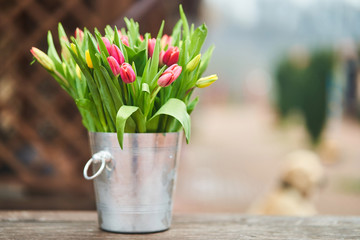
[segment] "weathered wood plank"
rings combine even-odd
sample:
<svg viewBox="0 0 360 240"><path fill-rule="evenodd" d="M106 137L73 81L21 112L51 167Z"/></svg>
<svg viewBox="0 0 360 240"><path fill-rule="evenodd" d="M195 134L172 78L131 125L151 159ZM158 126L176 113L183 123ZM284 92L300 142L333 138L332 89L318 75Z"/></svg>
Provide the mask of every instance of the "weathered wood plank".
<svg viewBox="0 0 360 240"><path fill-rule="evenodd" d="M131 234L119 234L104 232L99 229L97 225L97 217L95 212L71 212L61 211L57 212L29 211L5 211L0 213L0 239L85 239L89 240L96 239L155 239L159 240L164 239L243 239L269 239L273 240L284 239L324 239L328 240L335 239L360 239L360 217L320 216L307 218L297 217L281 217L233 215L204 214L200 215L175 215L173 221L172 228L166 232L145 235Z"/></svg>

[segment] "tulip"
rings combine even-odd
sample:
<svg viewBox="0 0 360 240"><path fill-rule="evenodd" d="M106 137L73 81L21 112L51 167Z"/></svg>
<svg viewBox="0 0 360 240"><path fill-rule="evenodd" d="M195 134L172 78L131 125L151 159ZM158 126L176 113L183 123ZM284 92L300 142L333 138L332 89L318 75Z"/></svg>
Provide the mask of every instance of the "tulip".
<svg viewBox="0 0 360 240"><path fill-rule="evenodd" d="M179 51L178 47L169 47L167 51L164 54L162 58L162 62L168 66L170 66L178 62L179 56Z"/></svg>
<svg viewBox="0 0 360 240"><path fill-rule="evenodd" d="M196 83L196 87L200 88L204 88L209 86L213 83L218 79L218 77L215 73L214 75L212 75L202 78L198 79Z"/></svg>
<svg viewBox="0 0 360 240"><path fill-rule="evenodd" d="M128 36L124 35L120 37L120 39L124 45L129 46L129 43Z"/></svg>
<svg viewBox="0 0 360 240"><path fill-rule="evenodd" d="M62 36L60 40L60 44L62 49L61 53L64 59L67 60L69 59L71 55L67 47L67 45L69 42L68 38L66 36Z"/></svg>
<svg viewBox="0 0 360 240"><path fill-rule="evenodd" d="M117 61L119 65L122 65L123 64L125 60L124 61L124 57L120 49L114 44L112 44L110 48L110 53L109 51L110 56L114 57Z"/></svg>
<svg viewBox="0 0 360 240"><path fill-rule="evenodd" d="M107 58L108 62L113 73L116 77L120 75L120 66L116 59L114 57L110 56L108 57Z"/></svg>
<svg viewBox="0 0 360 240"><path fill-rule="evenodd" d="M105 37L103 37L101 38L104 43L106 48L108 52L109 53L110 53L110 49L111 45L110 41ZM100 53L101 51L99 45L98 44L98 49Z"/></svg>
<svg viewBox="0 0 360 240"><path fill-rule="evenodd" d="M80 67L76 64L76 74L79 79L81 79L81 71Z"/></svg>
<svg viewBox="0 0 360 240"><path fill-rule="evenodd" d="M193 58L186 66L186 70L189 72L190 72L194 71L199 64L200 63L201 55L202 54L199 54Z"/></svg>
<svg viewBox="0 0 360 240"><path fill-rule="evenodd" d="M141 41L145 40L144 39L143 35L139 35L139 40Z"/></svg>
<svg viewBox="0 0 360 240"><path fill-rule="evenodd" d="M32 54L41 65L46 69L51 72L55 71L55 67L54 63L50 57L42 51L35 47L32 47L30 51Z"/></svg>
<svg viewBox="0 0 360 240"><path fill-rule="evenodd" d="M156 43L156 39L154 38L150 39L148 39L148 53L149 57L152 57L153 53Z"/></svg>
<svg viewBox="0 0 360 240"><path fill-rule="evenodd" d="M160 66L163 66L164 65L163 61L163 57L165 53L165 51L163 50L161 50L159 56L159 62Z"/></svg>
<svg viewBox="0 0 360 240"><path fill-rule="evenodd" d="M170 47L172 42L172 37L167 35L168 34L164 34L162 37L160 43L163 50L164 48L165 50L166 46Z"/></svg>
<svg viewBox="0 0 360 240"><path fill-rule="evenodd" d="M120 70L120 74L122 79L124 83L131 83L135 81L136 80L136 76L134 71L129 63L124 62L121 66Z"/></svg>
<svg viewBox="0 0 360 240"><path fill-rule="evenodd" d="M160 87L166 87L168 86L178 78L181 73L182 69L182 67L176 64L173 64L173 65L166 69L160 77L157 82Z"/></svg>
<svg viewBox="0 0 360 240"><path fill-rule="evenodd" d="M93 64L90 56L89 50L86 50L85 53L85 58L87 65L89 68L93 68Z"/></svg>
<svg viewBox="0 0 360 240"><path fill-rule="evenodd" d="M75 38L79 41L80 45L83 41L84 35L84 33L81 29L77 28L76 27L75 34Z"/></svg>
<svg viewBox="0 0 360 240"><path fill-rule="evenodd" d="M76 45L74 43L70 43L72 44L70 45L72 50L73 50L73 51L77 56L77 52Z"/></svg>

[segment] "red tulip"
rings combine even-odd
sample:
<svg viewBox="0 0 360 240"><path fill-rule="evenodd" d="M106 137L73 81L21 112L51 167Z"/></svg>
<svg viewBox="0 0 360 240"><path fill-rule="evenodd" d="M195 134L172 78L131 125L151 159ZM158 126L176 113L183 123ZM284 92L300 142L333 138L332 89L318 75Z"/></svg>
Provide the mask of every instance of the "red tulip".
<svg viewBox="0 0 360 240"><path fill-rule="evenodd" d="M109 54L110 52L111 44L109 40L105 37L103 37L101 38L105 45L108 52ZM98 44L98 49L100 53L101 51L99 45Z"/></svg>
<svg viewBox="0 0 360 240"><path fill-rule="evenodd" d="M136 80L136 76L134 71L129 63L124 62L121 66L120 70L120 74L122 79L124 83L131 83L135 81Z"/></svg>
<svg viewBox="0 0 360 240"><path fill-rule="evenodd" d="M156 39L154 38L150 39L148 39L148 53L149 57L152 57L153 53L156 43Z"/></svg>
<svg viewBox="0 0 360 240"><path fill-rule="evenodd" d="M160 87L166 87L168 86L178 78L181 73L182 69L182 67L176 64L174 64L172 65L164 71L164 72L160 77L157 82Z"/></svg>
<svg viewBox="0 0 360 240"><path fill-rule="evenodd" d="M113 73L116 77L120 75L120 66L116 59L112 56L108 56L110 57L107 57L108 62Z"/></svg>
<svg viewBox="0 0 360 240"><path fill-rule="evenodd" d="M84 37L84 33L81 29L77 28L76 27L75 34L75 38L80 42L78 43L82 43Z"/></svg>
<svg viewBox="0 0 360 240"><path fill-rule="evenodd" d="M162 62L168 66L170 66L178 62L179 56L179 51L178 47L169 47L167 51L164 54L162 58Z"/></svg>
<svg viewBox="0 0 360 240"><path fill-rule="evenodd" d="M114 44L112 44L110 48L110 53L109 51L110 56L114 57L117 61L119 65L123 64L125 60L124 61L124 57L120 49Z"/></svg>

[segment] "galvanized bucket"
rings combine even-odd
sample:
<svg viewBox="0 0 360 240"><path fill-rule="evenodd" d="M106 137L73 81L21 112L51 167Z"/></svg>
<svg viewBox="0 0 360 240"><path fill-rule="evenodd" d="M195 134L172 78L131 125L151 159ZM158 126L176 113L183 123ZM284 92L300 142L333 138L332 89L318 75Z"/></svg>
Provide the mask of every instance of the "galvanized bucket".
<svg viewBox="0 0 360 240"><path fill-rule="evenodd" d="M179 157L182 139L182 132L170 133L144 133L124 134L124 146L123 151L119 145L116 133L111 133L89 132L91 150L93 156L87 163L84 168L84 177L89 180L94 178L94 185L96 197L96 203L100 228L107 231L126 233L147 233L167 230L171 226L172 206L172 198L177 169L177 161ZM88 168L93 164L93 176L88 176Z"/></svg>

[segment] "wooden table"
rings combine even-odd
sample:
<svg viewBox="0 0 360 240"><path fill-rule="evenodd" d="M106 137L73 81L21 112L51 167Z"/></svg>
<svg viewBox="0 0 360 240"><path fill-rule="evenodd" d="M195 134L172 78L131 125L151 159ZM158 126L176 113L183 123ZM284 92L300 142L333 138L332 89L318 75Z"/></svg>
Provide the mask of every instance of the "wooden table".
<svg viewBox="0 0 360 240"><path fill-rule="evenodd" d="M120 234L110 233L102 231L98 228L96 212L74 212L60 211L56 212L42 211L2 211L0 214L0 239L5 239L9 240L14 239L25 240L38 239L84 239L88 240L97 239L144 239L149 240L154 239L158 240L165 239L204 239L208 240L219 239L271 239L275 240L282 239L324 239L328 240L335 239L360 239L360 217L321 216L308 218L296 217L280 217L213 214L175 215L173 221L172 228L164 232L144 235L128 234Z"/></svg>

